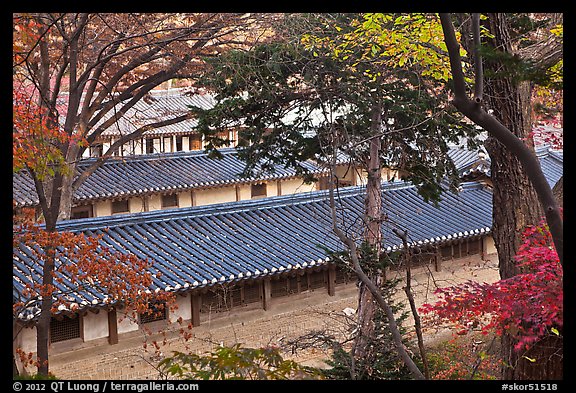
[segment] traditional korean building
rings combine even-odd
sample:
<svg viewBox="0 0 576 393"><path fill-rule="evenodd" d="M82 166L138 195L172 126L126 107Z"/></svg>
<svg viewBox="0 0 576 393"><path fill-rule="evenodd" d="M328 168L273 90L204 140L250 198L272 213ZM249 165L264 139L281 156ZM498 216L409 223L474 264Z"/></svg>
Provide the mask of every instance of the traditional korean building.
<svg viewBox="0 0 576 393"><path fill-rule="evenodd" d="M265 171L257 167L253 176L247 177L241 175L246 165L239 158L234 148L219 149L222 158L211 158L203 151L196 151L141 155L119 158L110 158L85 180L74 194L71 218L99 217L120 214L133 213L262 198L272 196L286 195L326 188L328 171L312 161L302 163L303 167L321 181L306 184L295 170L281 165L275 165L274 169ZM24 170L13 175L13 196L16 208L33 207L39 210L39 202L31 176ZM363 184L362 172L352 171L344 161L337 169L340 186ZM82 160L77 166L78 176L88 168L96 158Z"/></svg>
<svg viewBox="0 0 576 393"><path fill-rule="evenodd" d="M137 321L120 318L121 305L108 302L105 294L94 288L80 289L67 286L68 279L56 280L59 292L66 293L72 304L70 309L61 309L55 313L51 331L52 350L90 345L96 340L105 339L110 345L119 342L124 335L151 324L160 324L182 318L196 326L230 309L271 309L279 298L312 291L325 291L332 295L343 285L355 280L348 271L329 260L324 249L342 250L342 246L331 230L327 190L227 203L59 222L58 230L103 235L102 246L155 261L150 273L155 277L151 292L156 288L176 292L178 309L155 318L141 318ZM382 194L388 218L382 225L385 242L384 249L389 252L399 249L403 243L392 232L393 228L408 230L411 245L419 250L414 261L420 264L430 264L436 269L451 259L474 254L489 255L495 252L490 236L491 218L491 191L480 182L465 183L457 194L446 192L438 206L424 202L413 185L397 182L383 185ZM349 231L361 233L359 225L363 209L365 187L349 187L340 191L338 203L340 218ZM13 286L16 297L26 285L41 280L37 261L31 260L24 246L13 250ZM18 315L23 329L15 344L27 351L35 351L35 330L33 322L38 309L32 305Z"/></svg>

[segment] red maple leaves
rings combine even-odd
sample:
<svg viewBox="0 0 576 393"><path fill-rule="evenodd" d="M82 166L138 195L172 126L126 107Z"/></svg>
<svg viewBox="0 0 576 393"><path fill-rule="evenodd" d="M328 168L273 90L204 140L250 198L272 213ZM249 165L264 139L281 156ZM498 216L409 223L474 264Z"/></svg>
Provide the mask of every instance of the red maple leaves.
<svg viewBox="0 0 576 393"><path fill-rule="evenodd" d="M522 273L508 279L498 281L492 284L469 281L457 286L441 288L436 291L441 299L434 304L424 304L420 311L435 322L451 322L456 324L459 334L465 334L474 329L478 329L485 334L493 330L498 336L506 332L516 339L515 350L528 349L534 343L549 334L561 335L563 324L563 270L554 247L547 225L542 221L539 225L527 227L523 235L525 241L520 247L516 257Z"/></svg>

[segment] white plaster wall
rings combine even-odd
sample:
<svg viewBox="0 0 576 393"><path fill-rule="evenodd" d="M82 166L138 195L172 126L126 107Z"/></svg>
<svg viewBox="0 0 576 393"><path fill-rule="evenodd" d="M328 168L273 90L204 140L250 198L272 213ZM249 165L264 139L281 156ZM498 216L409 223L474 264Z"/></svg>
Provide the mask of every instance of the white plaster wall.
<svg viewBox="0 0 576 393"><path fill-rule="evenodd" d="M341 165L336 168L336 173L337 177L341 180L346 180L354 182L356 182L356 184L361 184L358 182L362 180L358 177L357 171L352 167L348 165Z"/></svg>
<svg viewBox="0 0 576 393"><path fill-rule="evenodd" d="M181 295L176 296L176 304L177 308L173 310L170 310L169 314L169 318L170 322L176 322L180 317L184 320L190 320L192 317L191 303L190 294L186 294L185 296L179 296Z"/></svg>
<svg viewBox="0 0 576 393"><path fill-rule="evenodd" d="M144 208L142 198L139 197L129 198L129 209L130 213L134 213L143 212Z"/></svg>
<svg viewBox="0 0 576 393"><path fill-rule="evenodd" d="M172 152L172 137L164 137L163 140L163 152Z"/></svg>
<svg viewBox="0 0 576 393"><path fill-rule="evenodd" d="M26 327L21 330L14 343L14 348L20 348L27 353L31 352L36 353L36 327L32 327Z"/></svg>
<svg viewBox="0 0 576 393"><path fill-rule="evenodd" d="M161 195L157 194L153 195L152 194L149 198L149 211L152 211L159 210L162 208L161 201Z"/></svg>
<svg viewBox="0 0 576 393"><path fill-rule="evenodd" d="M191 193L190 191L186 191L178 193L178 201L179 207L188 207L192 206L192 202Z"/></svg>
<svg viewBox="0 0 576 393"><path fill-rule="evenodd" d="M117 311L117 325L119 334L126 333L138 330L139 326L136 320L131 316L131 312L126 315L123 311Z"/></svg>
<svg viewBox="0 0 576 393"><path fill-rule="evenodd" d="M267 192L267 196L270 197L274 196L278 196L278 192L277 181L271 181L269 182L265 182L267 187L266 188Z"/></svg>
<svg viewBox="0 0 576 393"><path fill-rule="evenodd" d="M236 201L236 191L234 186L230 186L226 187L221 187L196 191L196 205L199 206L218 203L231 202Z"/></svg>
<svg viewBox="0 0 576 393"><path fill-rule="evenodd" d="M154 153L158 153L162 152L161 146L161 142L160 138L154 138L153 141L153 145Z"/></svg>
<svg viewBox="0 0 576 393"><path fill-rule="evenodd" d="M84 315L83 320L83 335L84 341L94 340L99 338L108 337L109 333L108 324L108 313L102 310L98 313L88 312Z"/></svg>
<svg viewBox="0 0 576 393"><path fill-rule="evenodd" d="M108 201L104 201L96 202L94 205L94 213L95 217L109 216L112 214L111 209L111 202L107 200Z"/></svg>
<svg viewBox="0 0 576 393"><path fill-rule="evenodd" d="M185 151L190 151L189 146L189 137L185 136L183 137L182 138L182 150Z"/></svg>
<svg viewBox="0 0 576 393"><path fill-rule="evenodd" d="M239 190L240 200L247 200L251 199L251 187L248 183L247 185L239 185Z"/></svg>
<svg viewBox="0 0 576 393"><path fill-rule="evenodd" d="M484 237L484 249L487 255L488 254L496 254L497 252L494 242L494 240L492 236L488 236Z"/></svg>
<svg viewBox="0 0 576 393"><path fill-rule="evenodd" d="M300 179L289 179L281 182L281 189L282 195L286 195L304 192L312 191L316 189L316 183L306 184Z"/></svg>

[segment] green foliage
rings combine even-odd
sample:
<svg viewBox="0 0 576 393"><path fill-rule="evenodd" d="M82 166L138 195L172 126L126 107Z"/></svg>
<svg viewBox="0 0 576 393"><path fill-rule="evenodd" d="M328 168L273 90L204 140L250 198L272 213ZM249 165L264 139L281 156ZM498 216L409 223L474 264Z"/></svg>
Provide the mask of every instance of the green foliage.
<svg viewBox="0 0 576 393"><path fill-rule="evenodd" d="M295 379L320 379L320 375L317 369L300 365L293 361L283 359L278 348L273 347L253 348L247 348L238 343L232 346L220 346L212 352L201 355L175 352L172 357L168 357L160 362L158 368L161 374L167 378L176 379L224 380L228 379L247 380L272 380Z"/></svg>
<svg viewBox="0 0 576 393"><path fill-rule="evenodd" d="M501 362L498 359L498 351L477 338L459 337L443 342L435 348L428 352L428 360L432 379L453 380L490 380L497 379L500 373L500 366ZM482 336L484 340L487 338Z"/></svg>
<svg viewBox="0 0 576 393"><path fill-rule="evenodd" d="M412 379L411 374L399 356L390 331L386 314L378 307L374 320L376 333L365 347L365 355L361 358L353 359L352 350L346 349L342 343L332 342L333 352L331 358L325 361L331 367L321 372L328 379L350 379L354 375L356 379ZM365 273L370 277L378 276L386 268L397 264L402 255L399 251L388 253L382 252L377 256L374 249L366 242L362 242L358 248L360 265ZM403 325L408 315L402 303L394 300L394 296L400 279L387 279L380 287L381 294L386 298L395 315L397 315L396 322L402 335L407 331ZM351 271L351 263L348 251L338 252L331 252L326 249L328 255L331 261ZM406 340L405 344L408 348L409 344Z"/></svg>
<svg viewBox="0 0 576 393"><path fill-rule="evenodd" d="M334 345L335 349L331 358L325 361L331 367L321 371L326 379L352 379L352 366L354 370L355 378L362 380L401 380L412 379L412 375L399 356L395 348L385 313L378 309L375 318L375 336L364 349L367 353L361 358L357 358L352 361L352 352L347 350L339 342ZM400 329L401 334L405 334L405 328L402 326L407 317L407 313L402 311L403 305L393 300L391 296L395 290L397 282L389 279L382 287L383 294L388 300L397 317L396 321ZM406 340L405 344L408 348L409 344Z"/></svg>
<svg viewBox="0 0 576 393"><path fill-rule="evenodd" d="M381 157L383 167L403 170L428 200L438 201L441 190L438 183L447 176L455 186L457 174L447 154L448 142L458 142L461 137L477 135L478 131L466 126L459 115L447 104L449 99L443 78L434 78L424 71L432 72L432 64L424 64L428 51L419 52L419 66L411 60L400 67L401 58L415 49L408 45L402 53L391 52L399 48L387 34L392 32L398 42L402 37L415 46L414 39L424 40L423 48L436 43L425 34L436 36L430 29L435 20L421 15L389 17L376 15L348 15L312 16L304 14L290 17L291 39L258 46L248 51L232 52L207 61L213 69L197 82L215 93L217 104L210 110L192 109L199 120L199 130L214 148L218 146L217 133L234 125L239 131L239 157L247 162L244 175L252 175L261 170L272 170L273 164L295 168L299 175L307 175L307 170L301 163L308 159L329 159L335 148L348 155L355 165L366 169L370 137L380 136L382 142ZM375 131L372 121L374 111L380 111L384 123ZM370 34L357 31L370 25L378 34L378 40ZM403 36L411 32L412 23L421 36ZM279 24L277 28L282 32L286 25ZM391 42L387 47L381 41L385 39ZM377 23L386 23L386 28L378 27Z"/></svg>

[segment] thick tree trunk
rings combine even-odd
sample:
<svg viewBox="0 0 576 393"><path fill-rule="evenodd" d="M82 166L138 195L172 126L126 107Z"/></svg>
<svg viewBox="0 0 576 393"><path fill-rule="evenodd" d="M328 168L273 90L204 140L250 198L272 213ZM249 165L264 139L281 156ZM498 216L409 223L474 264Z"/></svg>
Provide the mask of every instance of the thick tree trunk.
<svg viewBox="0 0 576 393"><path fill-rule="evenodd" d="M509 278L519 273L516 262L514 258L522 241L522 235L524 228L528 225L537 224L544 215L536 192L517 158L492 136L485 141L485 146L491 158L491 175L494 186L493 191L493 235L499 258L500 275L502 279ZM508 79L495 79L487 81L487 104L496 118L519 138L527 138L526 142L533 150L533 144L529 142L528 135L531 129L530 114L530 91L528 82L523 82L518 86L514 86Z"/></svg>
<svg viewBox="0 0 576 393"><path fill-rule="evenodd" d="M485 145L491 159L491 170L493 185L493 237L498 254L501 279L513 277L520 272L514 258L522 241L523 229L528 225L537 224L544 215L538 196L517 158L496 139L489 137ZM533 149L533 145L528 135L531 130L530 86L529 82L514 83L511 78L497 75L486 81L486 106L502 124ZM554 338L541 340L530 350L528 355L514 349L515 340L505 335L502 339L502 358L505 363L502 374L502 379L513 380L530 380L562 378L562 341ZM488 43L495 49L512 53L505 14L489 14L488 21L490 30L494 37ZM486 61L485 67L495 73L504 71L501 62Z"/></svg>

